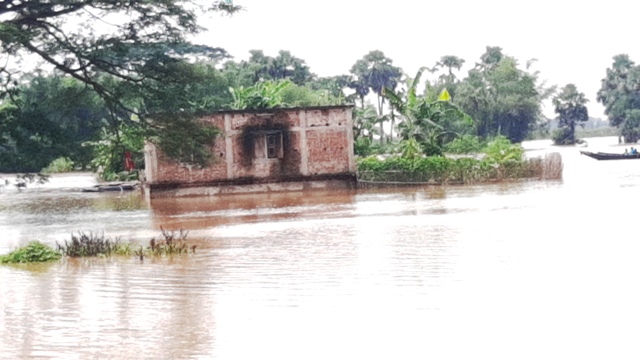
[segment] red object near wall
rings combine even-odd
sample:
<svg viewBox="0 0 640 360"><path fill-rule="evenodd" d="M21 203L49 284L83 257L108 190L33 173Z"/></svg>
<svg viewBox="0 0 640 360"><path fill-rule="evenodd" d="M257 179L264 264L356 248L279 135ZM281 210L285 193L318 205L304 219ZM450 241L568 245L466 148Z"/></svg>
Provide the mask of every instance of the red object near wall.
<svg viewBox="0 0 640 360"><path fill-rule="evenodd" d="M125 170L130 172L131 171L135 168L135 164L131 157L131 153L129 151L125 151L124 156L125 157L124 162L124 166Z"/></svg>

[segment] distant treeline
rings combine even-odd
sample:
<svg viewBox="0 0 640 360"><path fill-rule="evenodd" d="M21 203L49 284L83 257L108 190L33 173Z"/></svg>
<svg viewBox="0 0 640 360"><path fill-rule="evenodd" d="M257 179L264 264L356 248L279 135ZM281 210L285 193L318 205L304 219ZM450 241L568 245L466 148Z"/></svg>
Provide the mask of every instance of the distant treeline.
<svg viewBox="0 0 640 360"><path fill-rule="evenodd" d="M416 139L426 155L439 155L448 143L461 136L476 136L483 141L501 135L516 143L545 132L552 133L564 128L559 136L564 143L573 142L581 123L587 130L607 126L608 122L587 117L583 94L570 84L559 90L539 80L539 74L531 69L533 59L523 64L503 52L502 48L489 46L465 77L459 74L465 60L453 55L442 56L434 66L421 68L416 75L407 74L381 51L371 51L353 64L348 73L329 77L320 77L313 73L305 61L284 50L271 57L258 50L251 50L249 60L230 61L223 52L218 58L193 63L180 62L173 65L168 76L155 78L144 92L128 92L127 83L115 78L102 80L131 112L115 111L103 94L78 79L56 72L49 74L38 73L24 75L20 83L0 104L0 172L39 171L56 160L66 168L99 170L105 179L123 172L125 154L130 154L138 168L142 165L142 144L146 138L162 143L169 153L180 159L207 161L207 150L200 145L212 141L219 132L198 133L198 129L180 121L182 114L194 114L224 109L266 108L329 105L349 103L355 104L354 127L357 154L388 151L388 145L400 140ZM542 100L553 98L558 118L547 122L541 112ZM636 112L620 115L612 125L631 129ZM156 116L155 123L140 120L141 115L162 113L175 115L171 117ZM604 89L599 99L610 102L615 95L605 95ZM189 141L185 141L184 131L190 131Z"/></svg>

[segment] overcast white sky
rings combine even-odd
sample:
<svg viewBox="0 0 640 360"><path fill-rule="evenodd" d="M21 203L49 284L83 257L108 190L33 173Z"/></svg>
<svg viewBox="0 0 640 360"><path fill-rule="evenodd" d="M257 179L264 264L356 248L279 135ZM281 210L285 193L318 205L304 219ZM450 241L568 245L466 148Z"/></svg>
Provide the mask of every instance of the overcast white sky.
<svg viewBox="0 0 640 360"><path fill-rule="evenodd" d="M556 0L541 0L528 2L493 0L425 1L395 0L383 1L343 0L304 1L284 0L235 0L235 4L245 6L248 10L231 17L209 16L201 22L209 30L198 36L197 42L224 48L238 60L247 58L250 49L263 49L266 54L275 56L279 50L290 50L293 55L305 60L313 72L321 76L345 74L356 61L371 50L381 50L409 74L413 74L421 66L432 66L442 55L456 55L466 60L461 76L477 61L487 45L503 47L503 52L518 59L523 67L528 59L537 58L539 62L532 68L540 71L540 78L556 85L574 84L588 97L590 116L603 117L603 107L596 102L596 93L614 55L627 52L633 60L640 61L637 14L640 6L631 1L611 0L605 2ZM548 104L544 114L553 117L553 111Z"/></svg>

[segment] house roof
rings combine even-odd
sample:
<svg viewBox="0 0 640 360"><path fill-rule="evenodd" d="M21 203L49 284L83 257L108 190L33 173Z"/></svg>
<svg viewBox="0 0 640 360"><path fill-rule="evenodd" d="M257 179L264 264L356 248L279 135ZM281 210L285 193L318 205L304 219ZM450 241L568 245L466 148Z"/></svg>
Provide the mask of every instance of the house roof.
<svg viewBox="0 0 640 360"><path fill-rule="evenodd" d="M274 114L282 112L301 110L322 110L341 109L352 108L356 107L352 104L345 104L343 105L313 106L307 107L293 107L279 108L257 109L224 110L214 111L203 111L197 112L190 115L200 116L204 116L220 114L239 114L243 113L254 114ZM166 113L155 113L153 114L147 114L148 118L151 119L155 116L169 115Z"/></svg>
<svg viewBox="0 0 640 360"><path fill-rule="evenodd" d="M229 113L233 114L244 113L265 114L269 114L288 111L305 110L328 110L335 109L352 108L355 106L352 104L348 104L344 105L336 105L322 106L300 107L274 108L262 109L252 109L230 110L225 110L210 112L207 114L225 114Z"/></svg>

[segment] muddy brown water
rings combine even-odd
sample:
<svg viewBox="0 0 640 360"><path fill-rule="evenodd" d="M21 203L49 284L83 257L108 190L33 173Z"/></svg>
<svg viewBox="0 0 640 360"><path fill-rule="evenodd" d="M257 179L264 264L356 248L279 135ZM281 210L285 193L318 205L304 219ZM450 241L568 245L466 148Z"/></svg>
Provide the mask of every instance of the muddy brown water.
<svg viewBox="0 0 640 360"><path fill-rule="evenodd" d="M51 264L0 266L0 358L162 358L279 359L516 359L639 358L637 340L640 334L640 256L637 203L640 198L640 160L601 162L579 155L578 148L554 148L544 141L525 143L531 156L553 151L561 152L566 167L562 181L329 192L316 192L154 200L149 202L136 193L80 193L74 189L94 183L90 175L76 174L53 177L50 183L18 191L10 186L0 191L0 254L36 239L54 245L78 231L98 232L143 244L160 235L160 228L190 230L189 239L199 246L195 255L156 259L123 258L67 260ZM615 138L589 139L589 150L623 152Z"/></svg>

